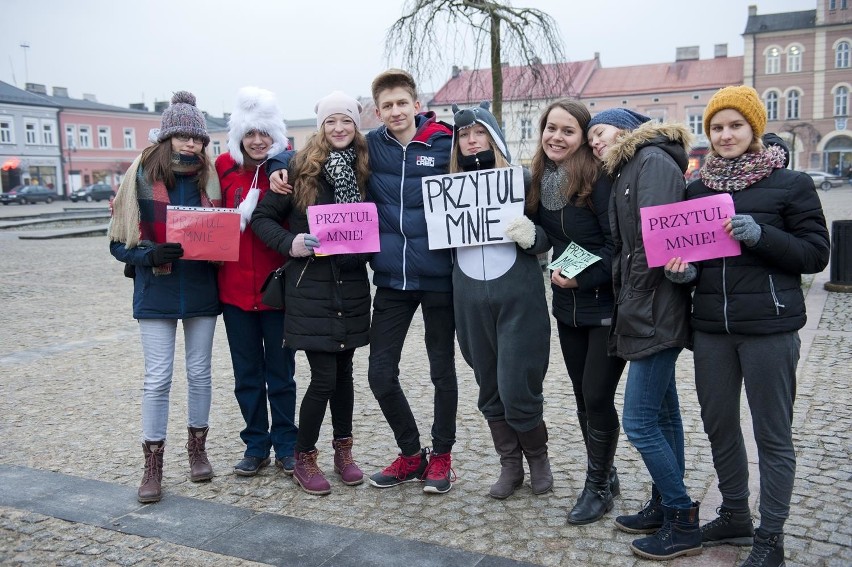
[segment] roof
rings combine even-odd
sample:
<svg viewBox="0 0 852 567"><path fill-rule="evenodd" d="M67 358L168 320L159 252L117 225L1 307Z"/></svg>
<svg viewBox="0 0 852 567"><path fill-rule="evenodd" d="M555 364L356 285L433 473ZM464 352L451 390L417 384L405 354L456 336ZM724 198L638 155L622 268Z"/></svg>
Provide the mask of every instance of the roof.
<svg viewBox="0 0 852 567"><path fill-rule="evenodd" d="M161 113L154 113L149 111L134 109L106 104L83 99L77 99L68 97L47 95L34 95L47 100L65 109L113 112L119 112L131 114L151 115L154 114L158 115Z"/></svg>
<svg viewBox="0 0 852 567"><path fill-rule="evenodd" d="M536 82L529 66L503 66L503 101L541 99L568 96L575 96L582 91L590 77L600 65L597 59L583 61L540 65L544 81ZM455 103L471 103L492 99L491 67L485 69L463 70L440 88L429 103L430 106L443 105Z"/></svg>
<svg viewBox="0 0 852 567"><path fill-rule="evenodd" d="M581 94L585 99L597 97L615 96L627 93L633 94L690 91L718 88L725 85L743 84L743 56L738 57L724 57L702 60L675 61L677 62L596 69Z"/></svg>
<svg viewBox="0 0 852 567"><path fill-rule="evenodd" d="M5 103L57 108L59 106L39 95L34 94L4 82L0 81L0 102Z"/></svg>
<svg viewBox="0 0 852 567"><path fill-rule="evenodd" d="M747 22L744 34L753 34L814 28L816 21L816 10L749 16Z"/></svg>

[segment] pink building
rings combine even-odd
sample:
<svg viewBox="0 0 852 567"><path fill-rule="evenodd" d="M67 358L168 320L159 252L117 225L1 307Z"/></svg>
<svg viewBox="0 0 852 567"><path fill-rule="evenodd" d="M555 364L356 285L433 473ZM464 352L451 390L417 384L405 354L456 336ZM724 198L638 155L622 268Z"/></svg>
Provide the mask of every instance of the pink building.
<svg viewBox="0 0 852 567"><path fill-rule="evenodd" d="M125 108L98 103L94 95L84 94L82 99L69 98L67 89L53 86L53 94L48 96L44 85L28 84L27 90L43 97L61 108L58 115L59 121L60 148L63 167L64 191L63 195L67 197L72 191L94 183L107 183L116 189L131 162L149 145L148 136L150 130L160 126L160 114L147 111L143 108Z"/></svg>

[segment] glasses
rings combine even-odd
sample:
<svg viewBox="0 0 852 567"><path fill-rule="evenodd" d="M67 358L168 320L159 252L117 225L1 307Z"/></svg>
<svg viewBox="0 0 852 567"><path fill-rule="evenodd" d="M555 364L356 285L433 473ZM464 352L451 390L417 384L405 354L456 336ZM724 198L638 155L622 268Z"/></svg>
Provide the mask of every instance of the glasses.
<svg viewBox="0 0 852 567"><path fill-rule="evenodd" d="M185 143L191 140L195 142L203 145L204 141L201 137L196 136L176 135L174 137L179 141Z"/></svg>

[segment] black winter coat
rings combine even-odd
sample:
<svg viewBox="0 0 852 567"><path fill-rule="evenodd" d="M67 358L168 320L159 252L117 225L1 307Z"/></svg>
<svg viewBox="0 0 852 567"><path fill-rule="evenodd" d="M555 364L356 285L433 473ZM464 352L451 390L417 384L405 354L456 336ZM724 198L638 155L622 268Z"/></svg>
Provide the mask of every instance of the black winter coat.
<svg viewBox="0 0 852 567"><path fill-rule="evenodd" d="M285 320L285 345L293 349L326 352L338 352L366 345L369 341L370 313L370 289L366 266L368 255L352 255L312 256L290 259L286 265L285 280L286 315ZM255 209L251 221L251 228L267 245L283 254L288 254L296 234L309 232L307 214L296 207L290 195L280 195L269 190ZM332 204L334 200L332 186L321 176L316 204ZM290 230L283 229L279 222L288 218Z"/></svg>
<svg viewBox="0 0 852 567"><path fill-rule="evenodd" d="M683 176L688 162L687 150L690 134L683 125L649 122L628 133L609 149L604 162L607 171L615 176L610 211L610 221L614 244L613 273L616 300L611 335L610 352L628 360L641 359L668 348L682 348L691 346L691 335L689 326L690 300L688 287L673 283L665 278L663 267L649 268L642 237L640 208L683 201L685 197L685 181Z"/></svg>
<svg viewBox="0 0 852 567"><path fill-rule="evenodd" d="M614 302L612 272L613 243L608 214L612 183L608 175L602 174L596 181L591 195L592 207L569 204L556 212L539 205L540 224L544 229L553 248L553 260L557 259L572 241L602 259L589 266L576 276L579 288L567 289L551 284L553 293L552 310L553 316L561 323L577 327L610 325Z"/></svg>
<svg viewBox="0 0 852 567"><path fill-rule="evenodd" d="M767 177L742 190L732 193L736 213L751 215L762 228L760 241L752 248L741 244L742 255L698 262L699 274L693 298L692 325L694 329L709 333L729 333L762 335L794 331L803 327L806 321L804 296L801 287L801 273L818 273L827 266L830 250L828 233L820 201L811 177L803 173L778 168ZM687 187L687 199L695 199L718 193L697 179Z"/></svg>

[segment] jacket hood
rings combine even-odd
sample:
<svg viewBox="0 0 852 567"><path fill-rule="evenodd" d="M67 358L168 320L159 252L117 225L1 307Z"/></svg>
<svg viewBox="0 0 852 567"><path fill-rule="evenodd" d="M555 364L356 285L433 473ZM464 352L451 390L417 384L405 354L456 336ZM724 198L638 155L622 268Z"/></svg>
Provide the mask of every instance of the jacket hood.
<svg viewBox="0 0 852 567"><path fill-rule="evenodd" d="M685 173L688 163L688 154L692 140L692 136L686 126L676 123L662 123L651 121L643 124L637 128L626 133L612 146L604 158L603 165L607 172L612 175L625 163L634 157L638 150L646 146L657 146L670 155Z"/></svg>

